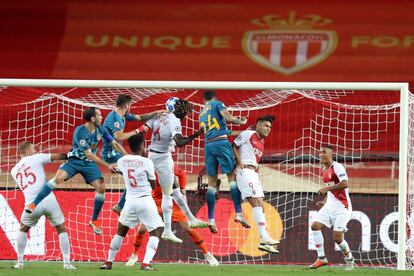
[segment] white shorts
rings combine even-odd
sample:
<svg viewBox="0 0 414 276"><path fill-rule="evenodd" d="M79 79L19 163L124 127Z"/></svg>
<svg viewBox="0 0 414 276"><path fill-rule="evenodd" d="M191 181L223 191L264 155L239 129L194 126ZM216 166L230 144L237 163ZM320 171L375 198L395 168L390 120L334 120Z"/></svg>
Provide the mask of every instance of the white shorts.
<svg viewBox="0 0 414 276"><path fill-rule="evenodd" d="M259 176L256 171L252 170L253 169L244 168L244 169L239 169L236 175L236 180L239 191L240 190L242 197L243 200L249 197L259 197L263 198L264 196L262 185L259 179Z"/></svg>
<svg viewBox="0 0 414 276"><path fill-rule="evenodd" d="M173 186L174 180L174 164L171 153L164 153L160 154L160 153L149 152L149 159L154 162L154 167L158 177L158 180L164 194L171 194Z"/></svg>
<svg viewBox="0 0 414 276"><path fill-rule="evenodd" d="M352 211L348 210L344 205L340 203L334 204L329 204L327 203L319 210L316 216L315 221L319 222L330 228L333 226L333 230L339 232L343 231L347 231L347 224L351 218Z"/></svg>
<svg viewBox="0 0 414 276"><path fill-rule="evenodd" d="M50 225L53 227L63 224L65 220L63 214L59 205L54 195L49 196L40 202L38 206L34 210L31 214L27 213L23 210L21 217L21 223L25 225L30 227L34 227L37 223L40 218L44 215L48 218Z"/></svg>
<svg viewBox="0 0 414 276"><path fill-rule="evenodd" d="M151 195L142 197L130 200L128 199L126 200L125 205L121 212L121 215L119 219L119 223L130 228L134 228L138 223L143 223L146 227L149 232L157 228L165 226L160 216L155 202Z"/></svg>

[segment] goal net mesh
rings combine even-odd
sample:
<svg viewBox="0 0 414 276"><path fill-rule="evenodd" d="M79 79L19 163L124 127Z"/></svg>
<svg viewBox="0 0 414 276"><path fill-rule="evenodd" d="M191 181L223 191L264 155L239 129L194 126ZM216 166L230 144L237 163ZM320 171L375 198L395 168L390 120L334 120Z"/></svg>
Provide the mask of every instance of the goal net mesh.
<svg viewBox="0 0 414 276"><path fill-rule="evenodd" d="M316 258L309 224L317 213L316 201L321 200L316 193L321 186L319 148L323 143L334 146L336 160L344 165L348 171L353 213L345 237L359 266L395 267L397 262L399 114L399 92L382 91L330 90L257 90L217 91L218 98L225 103L233 115L248 117L247 126L228 125L231 130L244 130L261 116L271 114L276 117L272 131L265 143L265 150L259 172L265 193L265 212L271 237L281 240L279 255L269 255L257 249L259 238L249 205L243 202L243 211L253 227L247 230L233 222L234 210L229 196L227 178L220 175L222 182L216 208L216 217L219 233L213 235L206 229L198 230L210 251L223 263L260 263L307 264ZM114 108L116 97L120 94L128 94L133 98L132 113L141 114L164 108L167 98L177 97L189 100L194 106L194 112L182 122L184 135L189 135L199 129L198 114L202 107L202 91L191 89L87 88L35 88L1 87L0 92L2 97L1 104L0 225L4 235L10 242L0 244L0 259L14 259L20 215L24 205L22 193L16 187L9 173L18 160L17 145L24 140L32 141L39 152L69 152L75 127L83 123L82 112L87 106L99 106L104 116ZM101 261L106 259L111 239L116 232L117 216L110 208L118 201L124 186L122 178L101 168L106 184L106 199L100 218L104 235L95 236L88 225L93 207L93 190L79 175L54 190L64 214L71 243L72 260ZM207 205L197 194L197 179L204 166L204 142L202 136L189 145L178 149L173 156L175 162L188 173L187 196L190 208L201 219L207 220ZM26 253L27 258L39 260L61 260L57 232L43 219L31 231ZM412 185L414 173L414 98L410 94L409 128L407 216L407 265L414 268L414 215L414 195ZM164 262L204 262L204 255L176 223L173 227L184 241L183 245L175 245L162 241L155 259ZM332 264L344 262L332 238L332 232L325 230L325 252ZM116 261L126 261L132 251L133 235L130 230L117 257ZM45 167L49 180L60 164L50 164ZM139 127L143 122L127 122L125 131ZM138 256L142 259L145 245ZM205 175L201 181L208 182Z"/></svg>

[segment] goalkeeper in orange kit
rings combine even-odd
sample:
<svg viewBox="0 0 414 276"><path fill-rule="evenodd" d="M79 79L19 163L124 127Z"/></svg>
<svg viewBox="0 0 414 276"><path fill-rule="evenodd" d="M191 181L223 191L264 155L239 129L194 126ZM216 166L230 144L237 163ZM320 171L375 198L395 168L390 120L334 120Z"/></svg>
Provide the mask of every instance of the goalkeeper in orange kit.
<svg viewBox="0 0 414 276"><path fill-rule="evenodd" d="M194 229L191 229L188 223L188 219L180 208L174 203L173 205L172 220L174 222L178 222L182 228L190 237L193 242L201 249L204 254L206 261L212 266L218 266L219 263L212 253L208 251L207 247L204 243L202 238L198 232ZM140 224L134 238L134 249L129 259L126 264L126 266L133 266L138 260L138 252L143 240L145 234L147 230L143 224ZM186 174L184 170L176 165L174 165L174 172L177 181L178 177L178 184L176 180L173 187L177 191L185 193L186 183ZM152 195L157 206L160 214L162 213L161 205L162 199L162 190L157 180L156 188L152 191Z"/></svg>

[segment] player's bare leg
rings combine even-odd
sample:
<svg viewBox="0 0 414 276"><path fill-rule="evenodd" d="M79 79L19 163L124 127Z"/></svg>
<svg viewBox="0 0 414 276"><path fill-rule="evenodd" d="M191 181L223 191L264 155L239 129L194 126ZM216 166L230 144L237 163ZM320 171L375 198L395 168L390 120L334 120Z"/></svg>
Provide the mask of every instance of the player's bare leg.
<svg viewBox="0 0 414 276"><path fill-rule="evenodd" d="M129 227L125 226L118 222L118 225L117 232L113 238L110 244L110 249L109 249L107 261L100 267L100 269L107 270L111 270L112 268L112 264L115 258L115 257L119 250L122 244L124 238L128 232L129 231Z"/></svg>
<svg viewBox="0 0 414 276"><path fill-rule="evenodd" d="M128 266L134 266L135 264L138 260L138 252L140 247L142 243L143 238L147 231L146 226L141 223L140 223L134 237L134 241L133 246L134 244L134 249L131 255L125 265Z"/></svg>
<svg viewBox="0 0 414 276"><path fill-rule="evenodd" d="M68 235L64 224L61 224L55 227L58 234L59 240L60 249L63 257L63 268L66 270L76 270L77 268L70 263L70 244Z"/></svg>
<svg viewBox="0 0 414 276"><path fill-rule="evenodd" d="M32 213L36 207L40 202L50 194L57 185L59 185L65 181L68 177L68 175L66 171L59 169L57 171L55 176L47 182L39 192L33 202L26 206L25 207L25 211L28 213Z"/></svg>
<svg viewBox="0 0 414 276"><path fill-rule="evenodd" d="M316 269L322 266L326 266L328 263L328 261L325 255L324 248L324 239L321 231L324 226L322 223L314 221L311 226L313 236L313 240L315 245L318 256L317 260L311 265L308 267L311 269Z"/></svg>
<svg viewBox="0 0 414 276"><path fill-rule="evenodd" d="M92 218L89 224L89 226L91 226L93 230L96 235L100 235L102 234L102 230L100 226L100 222L98 220L99 213L101 212L105 199L105 184L103 179L99 179L90 184L95 188L95 192L94 205Z"/></svg>
<svg viewBox="0 0 414 276"><path fill-rule="evenodd" d="M267 224L265 216L263 210L263 198L259 197L248 197L247 199L251 206L252 206L253 218L258 228L260 237L260 241L258 247L259 250L274 254L279 254L279 251L277 249L277 245L281 242L272 238L271 238L266 228Z"/></svg>
<svg viewBox="0 0 414 276"><path fill-rule="evenodd" d="M227 174L229 185L231 197L233 202L236 214L234 221L241 224L244 228L251 228L250 224L247 221L244 217L242 213L241 202L241 195L239 190L237 186L235 172L234 174L234 171L228 174Z"/></svg>
<svg viewBox="0 0 414 276"><path fill-rule="evenodd" d="M215 221L215 206L217 187L217 174L216 176L212 176L208 175L208 186L207 191L206 198L208 209L208 226L211 233L218 233L217 227Z"/></svg>
<svg viewBox="0 0 414 276"><path fill-rule="evenodd" d="M336 243L339 247L344 256L344 259L347 265L346 268L346 270L353 270L354 268L354 258L350 250L349 246L347 242L344 238L344 234L343 231L333 231L333 238Z"/></svg>

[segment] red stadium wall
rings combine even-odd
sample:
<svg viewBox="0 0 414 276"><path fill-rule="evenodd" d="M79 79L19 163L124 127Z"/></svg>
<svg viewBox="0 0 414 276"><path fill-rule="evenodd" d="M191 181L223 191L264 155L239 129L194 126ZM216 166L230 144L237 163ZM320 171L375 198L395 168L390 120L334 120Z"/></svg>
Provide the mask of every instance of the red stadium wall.
<svg viewBox="0 0 414 276"><path fill-rule="evenodd" d="M225 1L210 0L206 1L136 1L126 0L105 2L64 0L35 2L31 1L9 1L0 7L1 13L0 24L8 28L1 28L0 59L0 77L40 78L114 79L171 80L310 81L413 81L414 57L413 17L414 3L410 1L326 1L275 1L260 0L252 2L247 0ZM280 49L275 52L271 43L279 43Z"/></svg>
<svg viewBox="0 0 414 276"><path fill-rule="evenodd" d="M393 207L397 204L397 197L393 195L369 195L351 194L351 199L353 203L354 217L348 225L349 231L345 234L352 250L370 264L368 259L375 262L374 258L385 256L390 261L395 261L394 257L390 257L390 250L395 250L397 240L396 223L397 217ZM87 261L104 261L112 238L116 231L117 217L110 209L110 201L105 203L101 216L109 219L104 220L110 223L103 225L103 236L95 236L87 225L92 211L93 192L67 192L57 191L56 195L64 214L72 247L72 259ZM248 261L260 261L259 256L255 258L249 246L254 247L251 241L251 230L238 230L237 234L222 230L233 224L233 207L228 194L222 194L216 206L217 212L216 219L220 232L216 235L211 234L207 229L199 230L208 248L223 261L236 261L236 252L247 254ZM316 253L309 249L308 239L309 215L317 208L311 203L302 210L296 209L288 215L304 212L295 220L295 227L283 230L285 237L278 249L284 253L276 256L270 256L266 262L273 263L308 263L314 260ZM18 219L24 206L22 192L8 191L0 194L0 204L2 208L10 208L14 216L7 217L0 213L0 241L0 259L16 259L16 254L5 232L11 230L12 221ZM190 261L197 257L194 246L186 234L176 224L174 228L178 230L177 235L184 239L184 245L173 245L165 241L161 241L155 260L165 262ZM30 259L61 259L56 232L47 222L45 227L45 254L41 256L26 256ZM325 232L325 243L326 253L332 263L341 262L341 254L334 251L334 243L331 237L331 232ZM207 219L207 207L198 203L194 193L190 192L187 196L193 211L199 218ZM132 251L133 231L131 230L120 251L117 256L117 261L126 261ZM271 199L269 203L277 210L277 203L284 204L292 201L293 194L280 194L279 199L275 198ZM285 221L284 217L279 217L277 211L273 211L275 215L269 221L269 225L274 224L278 225L277 221ZM139 258L143 257L146 241L140 251ZM277 235L273 226L268 227L272 235ZM6 202L3 198L15 198ZM221 246L214 242L220 240ZM247 213L248 218L252 215Z"/></svg>

